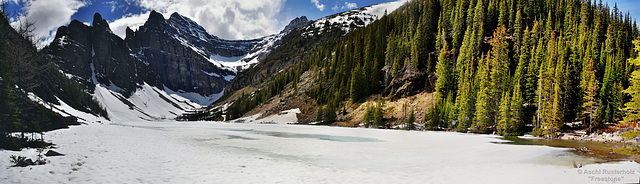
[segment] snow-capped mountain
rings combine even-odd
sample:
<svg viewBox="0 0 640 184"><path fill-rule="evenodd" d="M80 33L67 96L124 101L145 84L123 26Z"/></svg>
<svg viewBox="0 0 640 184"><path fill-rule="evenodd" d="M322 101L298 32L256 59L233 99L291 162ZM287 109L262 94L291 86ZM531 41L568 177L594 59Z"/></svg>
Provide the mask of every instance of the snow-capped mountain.
<svg viewBox="0 0 640 184"><path fill-rule="evenodd" d="M396 2L391 2L374 5L348 11L336 14L319 19L308 25L302 28L305 31L302 34L303 37L308 37L316 35L321 34L326 30L332 28L339 28L346 34L352 30L360 27L364 27L368 25L372 22L380 18L386 14L384 13L390 13L401 6L406 2L398 1L394 1Z"/></svg>
<svg viewBox="0 0 640 184"><path fill-rule="evenodd" d="M278 40L282 41L281 45L274 50L257 65L237 75L235 79L229 84L225 90L225 99L229 98L235 92L251 85L259 85L267 79L273 76L273 75L302 60L301 54L313 49L315 47L319 46L318 44L328 40L337 40L351 31L357 28L364 27L385 15L385 13L391 13L407 2L404 1L396 1L394 2L382 3L331 15L320 19L303 24L295 29L291 29L290 33Z"/></svg>
<svg viewBox="0 0 640 184"><path fill-rule="evenodd" d="M193 21L176 13L166 19L159 13L152 11L147 22L136 31L127 28L125 40L117 36L111 30L107 22L96 12L92 27L74 20L67 26L60 27L57 31L55 40L43 50L54 60L59 69L69 77L81 83L108 111L112 120L155 120L175 117L186 111L208 105L222 96L224 89L238 72L248 68L266 55L280 44L280 39L289 32L287 31L253 40L224 40L207 33L205 29Z"/></svg>
<svg viewBox="0 0 640 184"><path fill-rule="evenodd" d="M173 13L166 21L171 28L166 30L175 40L179 40L183 46L190 48L197 53L204 57L208 58L210 62L223 69L229 70L235 73L242 71L257 63L261 59L265 57L271 51L280 44L280 40L284 35L288 34L291 29L307 23L308 21L305 16L294 19L282 32L256 39L250 40L225 40L208 34L205 29L195 22L177 13ZM229 81L234 75L224 76ZM138 31L147 31L142 28Z"/></svg>

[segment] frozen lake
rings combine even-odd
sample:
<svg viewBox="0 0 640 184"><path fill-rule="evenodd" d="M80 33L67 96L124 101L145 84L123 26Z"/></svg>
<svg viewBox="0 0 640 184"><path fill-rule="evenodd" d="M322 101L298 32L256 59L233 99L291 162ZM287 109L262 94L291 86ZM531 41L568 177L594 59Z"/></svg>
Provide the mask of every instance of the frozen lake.
<svg viewBox="0 0 640 184"><path fill-rule="evenodd" d="M634 162L622 162L599 164L591 164L579 169L571 168L572 161L579 163L594 163L593 159L582 157L562 148L500 144L491 143L503 141L496 136L465 134L446 132L429 132L290 125L233 124L216 122L128 122L109 124L91 124L46 133L45 139L53 141L57 146L55 150L67 156L48 158L49 164L24 168L10 167L9 156L18 154L35 156L35 150L24 150L20 152L0 151L0 181L11 183L613 183L638 182L640 177L640 165ZM619 170L626 172L607 172Z"/></svg>

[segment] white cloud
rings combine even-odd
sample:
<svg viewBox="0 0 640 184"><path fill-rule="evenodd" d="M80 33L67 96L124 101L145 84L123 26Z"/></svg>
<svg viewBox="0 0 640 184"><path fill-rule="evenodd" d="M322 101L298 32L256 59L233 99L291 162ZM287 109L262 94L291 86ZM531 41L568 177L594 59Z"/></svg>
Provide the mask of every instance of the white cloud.
<svg viewBox="0 0 640 184"><path fill-rule="evenodd" d="M217 0L213 1L209 0L139 0L131 1L127 0L147 10L155 10L163 14L167 19L171 13L176 12L193 20L200 24L211 34L226 39L251 39L273 34L279 32L286 23L279 22L277 17L286 0L263 0L259 1L251 0ZM131 18L143 16L145 19L149 16L135 15L124 17L129 20L116 20L112 23L117 23L122 24L117 26L111 25L112 30L116 32L120 31L124 34L124 29L116 28L128 25L140 24L139 18Z"/></svg>
<svg viewBox="0 0 640 184"><path fill-rule="evenodd" d="M345 6L342 7L348 9L353 9L358 7L356 3L353 3L345 2Z"/></svg>
<svg viewBox="0 0 640 184"><path fill-rule="evenodd" d="M26 3L23 8L23 12L12 24L14 27L20 24L19 21L24 21L26 19L30 21L35 21L35 29L33 33L36 37L40 37L46 40L39 44L39 48L51 42L55 36L55 32L59 26L68 24L72 15L77 12L78 9L86 5L85 2L78 0L22 0Z"/></svg>
<svg viewBox="0 0 640 184"><path fill-rule="evenodd" d="M109 1L111 2L106 2L103 4L107 4L111 6L111 12L114 12L116 10L118 3L117 1Z"/></svg>
<svg viewBox="0 0 640 184"><path fill-rule="evenodd" d="M147 13L133 15L129 14L124 16L123 17L112 22L108 22L111 29L114 33L115 34L124 39L126 35L126 27L130 27L132 30L136 30L145 23L148 18L150 12L145 12Z"/></svg>
<svg viewBox="0 0 640 184"><path fill-rule="evenodd" d="M339 7L337 2L332 9L334 12L338 12L340 9L341 11L354 9L358 7L359 6L355 3L344 2L344 5L340 6Z"/></svg>
<svg viewBox="0 0 640 184"><path fill-rule="evenodd" d="M311 0L312 3L314 3L316 8L321 11L324 11L325 5L320 3L319 0Z"/></svg>

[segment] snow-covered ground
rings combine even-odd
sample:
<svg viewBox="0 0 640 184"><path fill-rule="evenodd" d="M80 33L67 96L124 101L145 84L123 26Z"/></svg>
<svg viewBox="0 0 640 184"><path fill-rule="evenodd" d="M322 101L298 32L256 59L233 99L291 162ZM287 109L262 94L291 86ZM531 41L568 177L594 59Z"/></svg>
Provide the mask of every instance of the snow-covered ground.
<svg viewBox="0 0 640 184"><path fill-rule="evenodd" d="M293 109L282 111L277 114L274 114L263 118L259 118L263 115L260 113L250 116L248 116L240 118L230 121L230 122L237 123L244 123L267 124L295 124L299 122L297 118L297 114L301 113L300 109L298 108L294 108L296 109Z"/></svg>
<svg viewBox="0 0 640 184"><path fill-rule="evenodd" d="M126 98L122 95L101 85L97 85L93 95L102 106L105 107L112 121L135 121L146 120L151 121L169 119L174 119L188 110L199 108L218 99L223 93L207 96L202 96L195 93L190 93L176 92L166 88L162 90L144 83L141 88L136 90L130 97ZM76 114L72 114L85 119L90 119L92 118ZM89 120L88 123L94 123Z"/></svg>
<svg viewBox="0 0 640 184"><path fill-rule="evenodd" d="M363 129L293 125L234 124L215 122L130 122L117 124L92 124L48 132L44 137L58 145L57 151L67 156L47 158L50 164L22 168L10 167L9 155L29 155L33 159L36 151L26 150L20 152L0 151L0 182L5 183L614 183L637 182L640 175L640 165L634 162L591 164L579 169L571 168L571 160L583 163L594 161L576 155L564 149L539 146L525 146L490 143L500 141L494 136L453 133ZM605 182L601 180L614 180L618 182Z"/></svg>
<svg viewBox="0 0 640 184"><path fill-rule="evenodd" d="M215 65L226 70L232 71L236 74L253 66L258 63L261 59L265 57L273 50L279 46L283 37L289 33L287 32L270 35L260 38L260 41L256 42L250 50L249 53L241 56L233 57L228 57L222 56L215 54L209 55L209 61ZM225 80L230 81L236 76L225 76Z"/></svg>

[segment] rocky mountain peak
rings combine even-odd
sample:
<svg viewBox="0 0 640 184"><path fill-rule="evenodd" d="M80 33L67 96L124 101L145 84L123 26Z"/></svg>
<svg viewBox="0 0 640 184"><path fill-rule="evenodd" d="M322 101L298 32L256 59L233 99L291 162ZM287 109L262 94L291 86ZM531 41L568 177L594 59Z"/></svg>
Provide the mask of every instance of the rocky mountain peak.
<svg viewBox="0 0 640 184"><path fill-rule="evenodd" d="M66 26L62 26L58 28L56 32L55 39L61 38L62 36L66 36L68 33L69 28Z"/></svg>
<svg viewBox="0 0 640 184"><path fill-rule="evenodd" d="M72 22L68 25L69 29L76 29L82 27L88 27L87 25L77 20L72 20L74 21L70 21ZM62 27L64 27L63 25Z"/></svg>
<svg viewBox="0 0 640 184"><path fill-rule="evenodd" d="M310 22L307 18L306 16L301 16L296 18L291 21L290 22L281 32L281 33L288 32L298 27L305 25Z"/></svg>
<svg viewBox="0 0 640 184"><path fill-rule="evenodd" d="M127 25L125 32L126 33L125 38L130 38L134 37L134 31L128 26Z"/></svg>
<svg viewBox="0 0 640 184"><path fill-rule="evenodd" d="M163 15L154 10L153 9L150 13L149 17L146 23L144 24L151 23L158 23L165 22L165 19Z"/></svg>
<svg viewBox="0 0 640 184"><path fill-rule="evenodd" d="M175 12L170 15L170 19L181 18L183 18L183 16L176 12Z"/></svg>
<svg viewBox="0 0 640 184"><path fill-rule="evenodd" d="M108 32L112 32L106 20L102 18L102 17L99 13L95 13L94 15L93 22L93 27L98 30L104 30Z"/></svg>
<svg viewBox="0 0 640 184"><path fill-rule="evenodd" d="M193 36L197 37L203 40L204 41L218 38L214 36L209 34L208 34L206 30L200 25L194 21L177 13L178 12L174 12L167 21L169 25L176 29L177 30L179 34Z"/></svg>
<svg viewBox="0 0 640 184"><path fill-rule="evenodd" d="M130 111L140 111L135 117L150 119L159 117L148 113L147 102L127 101L143 93L159 94L163 91L181 96L190 100L187 104L198 103L190 106L208 105L219 98L232 79L236 77L238 71L248 68L263 58L280 44L280 40L288 32L251 40L225 40L209 34L204 28L194 21L175 12L167 19L157 11L152 11L144 25L135 30L127 27L125 40L114 34L100 14L96 13L91 27L74 19L69 25L60 27L57 31L56 39L48 46L43 49L55 62L59 69L83 85L87 91L115 97L129 107ZM164 97L163 100L170 106L185 110L177 105L180 98ZM289 30L307 22L306 17L300 17L290 23ZM169 114L177 115L182 112L173 111Z"/></svg>

